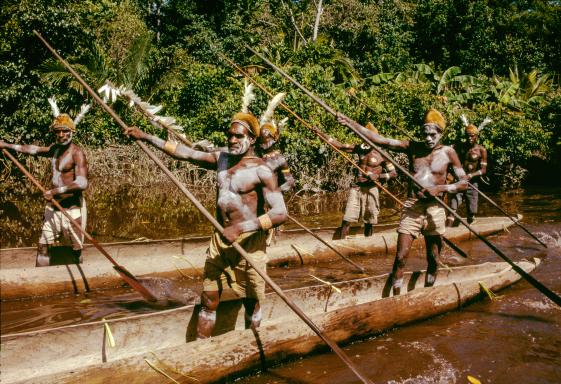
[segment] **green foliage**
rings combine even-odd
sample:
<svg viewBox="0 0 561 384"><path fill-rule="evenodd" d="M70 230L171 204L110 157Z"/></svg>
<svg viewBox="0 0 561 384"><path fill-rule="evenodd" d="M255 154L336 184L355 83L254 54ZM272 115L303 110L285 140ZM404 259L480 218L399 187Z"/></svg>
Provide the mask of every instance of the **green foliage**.
<svg viewBox="0 0 561 384"><path fill-rule="evenodd" d="M450 125L447 142L459 141L462 130L458 115L465 113L476 122L488 115L495 121L481 136L492 156L494 181L509 187L519 184L532 159L555 163L561 152L559 77L560 70L561 8L560 2L533 1L529 2L436 0L394 0L379 2L355 0L326 1L320 19L317 38L313 39L317 2L288 0L273 2L266 0L206 1L140 1L6 0L0 11L0 45L3 59L0 63L0 138L9 142L48 143L52 140L47 131L52 117L46 98L55 95L61 109L74 116L89 97L85 89L58 63L31 32L36 28L95 90L106 80L132 88L143 100L164 106L162 114L175 117L192 140L209 139L222 146L231 116L239 110L243 87L241 77L216 55L223 52L257 76L258 80L274 92L287 91L285 102L300 116L341 141L359 142L351 132L338 126L337 121L245 49L245 43L259 50L333 107L363 123L371 121L386 135L403 138L415 135L426 108L435 107L445 112ZM335 178L349 169L308 128L292 117L279 145L290 161L302 188L338 189ZM92 147L128 142L119 128L101 108L93 108L80 125L76 137L79 143ZM121 102L113 106L124 121L165 137ZM259 90L252 111L259 116L270 98ZM279 107L278 119L290 116ZM354 99L347 94L349 87L356 90Z"/></svg>

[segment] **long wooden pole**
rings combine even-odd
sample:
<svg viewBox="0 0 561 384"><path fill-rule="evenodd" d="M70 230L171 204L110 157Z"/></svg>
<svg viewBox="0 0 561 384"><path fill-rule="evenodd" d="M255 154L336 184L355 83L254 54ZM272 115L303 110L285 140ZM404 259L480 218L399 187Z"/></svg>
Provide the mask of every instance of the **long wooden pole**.
<svg viewBox="0 0 561 384"><path fill-rule="evenodd" d="M508 213L503 209L489 197L481 191L474 185L472 183L468 182L469 186L480 194L490 203L501 212L511 219L513 222L521 228L529 235L534 239L540 244L546 248L547 248L547 245L532 233L524 226L520 223L520 220L515 219Z"/></svg>
<svg viewBox="0 0 561 384"><path fill-rule="evenodd" d="M326 335L281 289L266 273L255 265L246 251L238 243L234 242L232 246L265 281L282 300L339 356L339 357L364 384L372 384L371 380L359 371L359 370L341 348ZM139 146L156 164L170 179L178 188L195 206L215 228L222 235L224 230L222 226L184 185L179 181L163 163L141 140L135 140ZM84 87L92 97L119 125L124 130L128 127L121 119L91 88L82 78L48 43L37 31L33 31L51 52L69 71Z"/></svg>
<svg viewBox="0 0 561 384"><path fill-rule="evenodd" d="M123 279L126 282L134 289L140 293L147 301L157 301L157 298L143 286L141 284L133 274L129 272L126 268L118 264L92 236L82 228L80 224L73 218L69 214L55 199L49 200L70 222L75 228L77 230L87 238L98 250L101 253L113 264L115 269ZM20 170L43 194L47 191L24 166L7 150L3 149L2 151L4 155L10 159Z"/></svg>
<svg viewBox="0 0 561 384"><path fill-rule="evenodd" d="M328 247L344 260L352 265L358 269L362 273L366 273L364 268L345 256L330 244L319 236L313 232L295 218L289 215L288 214L288 218L298 226Z"/></svg>
<svg viewBox="0 0 561 384"><path fill-rule="evenodd" d="M339 154L356 169L365 176L369 177L368 173L357 164L349 155L338 148L331 142L322 131L307 122L283 102L279 104L306 127L311 130L314 134ZM258 87L270 96L273 97L273 93L257 81L249 74L227 57L225 55L218 53L218 55L230 65L242 74ZM462 257L467 258L468 256L464 251L450 240L443 236L443 240L448 246ZM396 203L402 206L405 204L393 194L379 182L377 180L373 180L376 186L391 197Z"/></svg>
<svg viewBox="0 0 561 384"><path fill-rule="evenodd" d="M444 202L441 198L435 196L434 199L465 226L467 229L482 241L513 268L516 272L556 304L561 307L561 297L525 271L515 263L499 249L487 239L479 233ZM248 49L263 60L280 74L299 88L314 101L335 117L344 115L340 114L318 97L308 90L298 82L275 65L258 52L246 45L247 50ZM397 168L403 172L412 182L420 188L424 187L415 179L411 173L402 166L391 156L377 145L359 130L353 127L349 128L361 138L364 142L377 150L385 158L393 164Z"/></svg>

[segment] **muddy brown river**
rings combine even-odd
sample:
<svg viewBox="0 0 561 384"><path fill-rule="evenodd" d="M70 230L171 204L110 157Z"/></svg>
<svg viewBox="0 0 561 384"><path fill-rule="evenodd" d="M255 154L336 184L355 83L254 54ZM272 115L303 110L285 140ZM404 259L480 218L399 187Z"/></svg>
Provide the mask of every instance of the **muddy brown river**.
<svg viewBox="0 0 561 384"><path fill-rule="evenodd" d="M399 328L345 345L344 350L357 366L376 383L469 383L468 374L483 383L561 383L561 309L529 284L522 281L498 293L494 300L486 298L444 315ZM547 251L520 229L513 227L510 231L490 238L492 242L513 260L540 256L542 263L532 275L556 293L561 293L561 189L541 190L536 189L490 195L509 212L524 214L524 225L549 245ZM47 299L6 302L1 303L1 333L6 334L46 328L158 310L145 304L136 293L129 290L116 290ZM287 383L359 383L356 378L335 354L326 350L312 356L284 363L242 378L233 378L228 381L242 384ZM310 274L332 281L354 278L351 268L343 261L289 268L270 268L269 275L283 288L315 284ZM293 215L311 225L338 225L342 203L327 200L291 206ZM459 244L471 257L466 261L460 260L449 248L445 249L441 261L445 265L472 264L488 261L501 261L482 241L470 241ZM388 273L394 258L390 257L363 257L353 259L375 274ZM425 268L424 250L417 249L412 252L406 268L410 270ZM184 278L183 285L195 295L200 291L200 280ZM482 201L480 208L482 216L496 216L501 214ZM389 221L397 219L394 210L386 210L383 219Z"/></svg>

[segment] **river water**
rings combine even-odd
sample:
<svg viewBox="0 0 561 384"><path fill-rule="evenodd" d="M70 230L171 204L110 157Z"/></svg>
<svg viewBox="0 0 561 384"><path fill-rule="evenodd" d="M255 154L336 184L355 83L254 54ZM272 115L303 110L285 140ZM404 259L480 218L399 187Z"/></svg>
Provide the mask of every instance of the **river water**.
<svg viewBox="0 0 561 384"><path fill-rule="evenodd" d="M561 383L561 310L528 283L522 281L498 293L499 297L494 300L487 298L456 311L427 320L394 329L345 346L344 351L375 383L468 383L468 374L485 383ZM542 257L542 263L532 275L552 290L561 293L561 189L551 190L528 190L491 195L498 203L510 212L522 213L527 227L546 241L550 247L546 250L515 226L510 232L491 237L492 242L513 260L534 257ZM38 329L153 311L141 301L135 292L116 290L78 296L2 303L2 334ZM271 367L267 371L228 381L246 384L282 383L355 383L360 382L333 353L326 351L309 357ZM333 282L354 277L346 263L330 262L299 267L269 269L270 275L282 288L302 286L315 283L310 273ZM336 197L290 203L292 214L312 226L339 224L342 201ZM470 255L469 261L463 262L448 249L444 251L441 262L450 265L501 260L480 240L461 243L461 248ZM366 257L353 259L374 274L388 273L393 260L393 255L374 259ZM422 249L411 253L407 266L408 270L426 268ZM488 204L482 202L480 208L482 217L500 215ZM397 218L394 210L384 210L383 220L392 221ZM194 280L188 284L195 295L200 291L200 281Z"/></svg>

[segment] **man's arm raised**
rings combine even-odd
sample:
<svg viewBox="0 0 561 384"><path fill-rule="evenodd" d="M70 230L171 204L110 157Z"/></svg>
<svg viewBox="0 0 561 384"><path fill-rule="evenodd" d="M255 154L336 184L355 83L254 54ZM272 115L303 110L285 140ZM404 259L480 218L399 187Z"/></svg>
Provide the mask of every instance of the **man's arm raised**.
<svg viewBox="0 0 561 384"><path fill-rule="evenodd" d="M141 140L149 143L171 156L178 159L187 160L203 168L212 169L216 168L217 158L217 152L207 152L194 150L182 144L164 140L152 135L146 133L136 127L129 127L125 130L125 134L136 140Z"/></svg>
<svg viewBox="0 0 561 384"><path fill-rule="evenodd" d="M409 146L409 141L398 140L384 137L364 127L357 122L353 120L345 115L338 113L337 118L339 123L352 129L360 132L369 139L375 144L393 150L402 152L407 150Z"/></svg>
<svg viewBox="0 0 561 384"><path fill-rule="evenodd" d="M281 164L279 168L280 177L277 179L284 181L279 187L282 192L288 192L293 188L295 184L295 180L291 172L287 162L283 155L280 155L281 159Z"/></svg>
<svg viewBox="0 0 561 384"><path fill-rule="evenodd" d="M48 156L51 152L51 146L47 147L32 145L25 145L13 144L7 143L0 139L0 149L9 149L13 150L17 152L33 155L44 156Z"/></svg>

